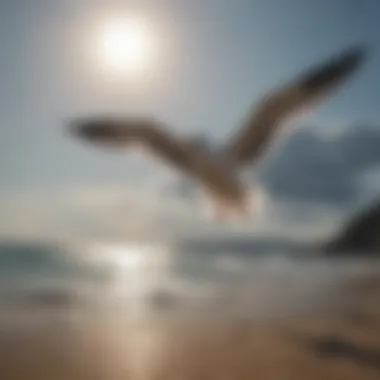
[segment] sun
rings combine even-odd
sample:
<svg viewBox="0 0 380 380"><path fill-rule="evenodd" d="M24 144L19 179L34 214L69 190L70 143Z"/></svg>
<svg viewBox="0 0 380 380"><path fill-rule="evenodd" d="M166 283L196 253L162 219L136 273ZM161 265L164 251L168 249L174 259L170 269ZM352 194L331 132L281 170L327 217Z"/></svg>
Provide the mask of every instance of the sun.
<svg viewBox="0 0 380 380"><path fill-rule="evenodd" d="M147 20L135 17L115 17L108 20L102 25L99 35L97 47L98 57L103 67L113 74L130 74L134 75L146 72L147 69L153 65L154 51L154 35Z"/></svg>

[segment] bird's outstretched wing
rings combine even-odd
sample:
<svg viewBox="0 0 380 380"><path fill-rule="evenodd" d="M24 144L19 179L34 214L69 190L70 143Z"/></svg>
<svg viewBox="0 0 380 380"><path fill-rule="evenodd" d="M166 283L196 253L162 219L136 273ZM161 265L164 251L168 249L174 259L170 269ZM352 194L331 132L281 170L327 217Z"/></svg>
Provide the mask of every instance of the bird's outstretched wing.
<svg viewBox="0 0 380 380"><path fill-rule="evenodd" d="M186 143L181 141L165 129L163 125L153 120L147 119L120 118L110 117L92 117L94 118L80 119L76 120L70 124L70 130L72 134L89 142L100 146L120 148L124 147L140 145L145 149L152 152L158 157L182 171L187 171L192 167L193 153Z"/></svg>
<svg viewBox="0 0 380 380"><path fill-rule="evenodd" d="M228 142L223 153L237 164L245 164L258 158L263 152L279 128L288 117L296 116L302 112L307 106L311 106L319 100L322 100L357 69L365 58L368 49L364 46L355 46L313 68L297 77L294 81L280 89L269 94L264 98L242 127Z"/></svg>
<svg viewBox="0 0 380 380"><path fill-rule="evenodd" d="M120 147L139 144L151 151L157 156L176 168L184 174L198 179L203 184L209 195L217 201L235 202L240 205L245 201L244 192L240 184L228 167L224 167L201 152L200 149L187 141L181 141L168 132L161 124L151 120L122 119L112 118L94 118L78 120L71 123L70 132L77 137L101 146Z"/></svg>

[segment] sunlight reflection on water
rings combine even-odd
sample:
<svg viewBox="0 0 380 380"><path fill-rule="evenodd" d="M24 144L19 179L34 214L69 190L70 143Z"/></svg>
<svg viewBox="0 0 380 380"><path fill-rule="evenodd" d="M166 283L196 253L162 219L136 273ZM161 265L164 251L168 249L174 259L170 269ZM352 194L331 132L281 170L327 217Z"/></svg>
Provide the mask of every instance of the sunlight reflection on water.
<svg viewBox="0 0 380 380"><path fill-rule="evenodd" d="M50 272L45 268L36 272L32 280L23 274L34 271L23 271L12 280L2 278L3 290L11 284L10 288L16 284L23 303L32 307L54 308L60 305L92 310L96 307L105 309L109 312L128 312L137 316L148 313L168 311L191 314L201 312L246 313L256 314L296 312L313 307L320 307L321 303L339 298L339 285L359 276L380 273L380 261L361 259L330 259L318 257L293 257L282 254L263 255L231 253L214 254L180 251L164 245L142 244L105 244L97 243L70 247L64 251L67 263L71 260L76 266L87 267L86 271L69 269L66 276L55 276L56 272ZM14 293L10 292L8 299L15 301Z"/></svg>

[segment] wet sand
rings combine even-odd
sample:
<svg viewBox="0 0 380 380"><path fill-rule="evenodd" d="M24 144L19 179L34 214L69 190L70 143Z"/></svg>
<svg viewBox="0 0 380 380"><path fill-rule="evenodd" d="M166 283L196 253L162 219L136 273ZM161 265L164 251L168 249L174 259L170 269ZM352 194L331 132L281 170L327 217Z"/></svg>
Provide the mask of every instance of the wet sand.
<svg viewBox="0 0 380 380"><path fill-rule="evenodd" d="M280 380L315 379L346 379L380 379L380 277L362 277L341 285L341 302L338 307L332 304L310 315L276 315L252 318L224 314L220 312L209 313L178 314L174 312L114 311L85 309L81 311L65 309L47 316L42 312L29 311L17 312L17 321L3 318L0 333L0 366L1 380L36 379L42 380L87 379L163 379L167 380L194 379L267 379Z"/></svg>

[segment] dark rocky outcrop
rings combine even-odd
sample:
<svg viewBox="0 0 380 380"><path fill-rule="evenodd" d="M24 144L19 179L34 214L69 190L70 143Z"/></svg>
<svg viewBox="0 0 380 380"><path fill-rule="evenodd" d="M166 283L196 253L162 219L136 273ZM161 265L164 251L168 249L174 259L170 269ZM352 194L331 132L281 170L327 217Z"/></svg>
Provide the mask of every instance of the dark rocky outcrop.
<svg viewBox="0 0 380 380"><path fill-rule="evenodd" d="M349 220L343 227L338 235L323 245L323 251L333 254L354 254L362 253L380 256L380 200L365 209L364 211L360 211Z"/></svg>

